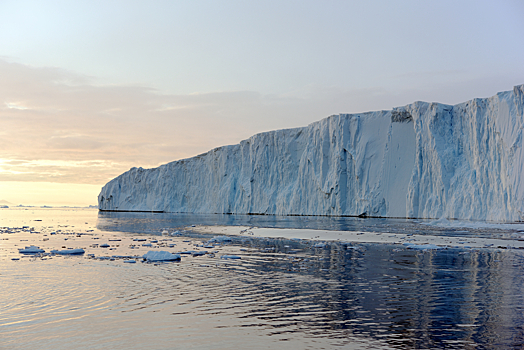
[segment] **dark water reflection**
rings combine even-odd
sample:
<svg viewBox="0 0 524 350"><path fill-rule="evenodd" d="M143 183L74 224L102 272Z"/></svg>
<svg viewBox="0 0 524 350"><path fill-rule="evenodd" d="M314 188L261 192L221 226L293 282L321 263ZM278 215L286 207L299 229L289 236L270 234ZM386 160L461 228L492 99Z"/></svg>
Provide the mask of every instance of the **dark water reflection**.
<svg viewBox="0 0 524 350"><path fill-rule="evenodd" d="M509 224L499 230L495 225L485 228L466 229L459 227L440 227L428 224L433 220L424 220L377 218L340 217L305 216L246 215L167 213L128 212L99 212L97 226L101 230L158 234L163 229L175 229L193 225L253 226L258 227L279 228L314 229L329 230L379 232L425 234L466 237L513 239L515 234L524 228L524 225L514 225L516 229L508 229Z"/></svg>
<svg viewBox="0 0 524 350"><path fill-rule="evenodd" d="M523 346L523 299L522 256L499 251L481 251L469 252L446 250L419 252L405 250L397 251L390 246L364 245L357 249L347 249L342 245L335 244L315 254L324 260L303 256L309 261L294 262L278 260L255 265L243 273L260 275L247 283L250 288L239 293L243 298L254 292L257 308L246 311L244 317L256 316L260 323L275 327L275 332L302 332L309 336L323 336L338 340L341 344L352 343L355 337L364 337L379 340L391 347L402 349L409 348L489 348L493 347L508 348Z"/></svg>
<svg viewBox="0 0 524 350"><path fill-rule="evenodd" d="M224 324L220 328L253 328L264 334L292 341L297 338L328 340L328 344L348 346L359 344L366 348L428 349L461 349L524 348L524 342L524 255L520 250L470 249L452 249L415 251L388 244L351 244L332 243L321 249L313 248L310 243L281 239L256 239L240 238L231 245L244 249L241 262L200 268L188 265L164 265L159 268L166 270L166 283L156 282L165 293L181 288L193 291L189 296L171 295L171 306L174 316L183 304L197 304L191 311L194 317L209 315L228 315L234 320ZM419 224L404 220L329 218L260 217L227 215L217 216L100 213L98 228L139 232L156 232L160 229L186 226L192 224L247 225L286 228L312 228L385 232L411 232L415 230L436 234L434 228L421 228ZM477 231L473 234L510 236L511 232ZM446 234L446 230L437 230L437 234ZM214 264L209 258L205 263Z"/></svg>
<svg viewBox="0 0 524 350"><path fill-rule="evenodd" d="M0 258L0 349L68 349L72 347L86 349L244 349L328 349L336 347L349 349L524 349L524 251L517 249L446 249L422 251L410 250L401 245L328 242L322 249L305 240L238 236L231 243L215 247L219 254L196 257L185 255L179 263L149 264L91 259L87 257L22 257L18 262ZM111 237L120 239L115 255L137 250L128 248L136 232L158 234L164 228L172 229L193 224L243 225L288 228L348 229L378 232L419 232L442 235L497 235L510 238L515 232L502 230L447 230L405 220L338 218L155 214L137 213L99 213L97 231L80 237L69 235L53 235L47 243L55 240L59 246L94 239L99 243ZM186 232L184 236L154 237L159 243L166 239L177 246L145 249L208 249L199 246L210 236ZM26 239L34 239L36 244L44 244L44 235L27 233L23 242L17 234L3 233L0 256L12 256L19 246L30 244ZM48 212L55 225L65 223L79 227L92 219L96 212L68 212ZM43 211L26 217L20 226L31 218L48 219ZM241 255L241 260L219 259L222 254ZM96 255L113 254L98 248L91 248Z"/></svg>

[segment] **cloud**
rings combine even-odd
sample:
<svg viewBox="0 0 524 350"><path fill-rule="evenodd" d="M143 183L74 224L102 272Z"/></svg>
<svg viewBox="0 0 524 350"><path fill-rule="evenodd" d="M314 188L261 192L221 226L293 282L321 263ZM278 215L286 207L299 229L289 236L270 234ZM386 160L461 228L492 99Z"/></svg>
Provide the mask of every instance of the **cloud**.
<svg viewBox="0 0 524 350"><path fill-rule="evenodd" d="M276 129L303 126L332 114L351 113L390 108L426 98L449 97L448 103L461 102L466 90L473 98L482 89L489 92L487 96L494 94L493 86L500 86L506 90L512 87L505 78L479 81L465 80L426 86L415 86L410 90L396 90L381 88L347 90L342 88L310 85L282 95L265 95L252 91L239 91L181 95L163 94L159 91L142 86L100 85L92 78L57 68L37 68L0 59L0 136L0 181L40 181L102 185L107 181L134 166L153 167L175 160L190 157L223 145L236 143L258 132Z"/></svg>

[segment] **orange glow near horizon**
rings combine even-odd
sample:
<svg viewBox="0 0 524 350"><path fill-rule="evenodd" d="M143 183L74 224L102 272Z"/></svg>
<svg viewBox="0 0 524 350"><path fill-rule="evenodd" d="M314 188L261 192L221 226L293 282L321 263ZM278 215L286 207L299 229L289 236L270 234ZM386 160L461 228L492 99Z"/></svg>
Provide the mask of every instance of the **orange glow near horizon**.
<svg viewBox="0 0 524 350"><path fill-rule="evenodd" d="M98 185L61 183L41 182L28 182L6 181L0 183L0 200L9 202L8 206L24 205L39 206L45 205L54 206L85 206L97 204L97 197L100 192L102 186Z"/></svg>

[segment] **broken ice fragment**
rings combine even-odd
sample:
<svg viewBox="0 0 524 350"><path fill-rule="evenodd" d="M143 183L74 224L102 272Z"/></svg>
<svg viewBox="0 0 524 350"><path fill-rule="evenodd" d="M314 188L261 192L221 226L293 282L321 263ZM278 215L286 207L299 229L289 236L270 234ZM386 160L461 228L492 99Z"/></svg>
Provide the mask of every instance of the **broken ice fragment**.
<svg viewBox="0 0 524 350"><path fill-rule="evenodd" d="M76 249L68 248L70 249L60 250L53 250L50 252L54 254L65 255L80 255L85 253L84 249Z"/></svg>
<svg viewBox="0 0 524 350"><path fill-rule="evenodd" d="M143 259L153 262L158 261L171 261L180 260L181 258L179 254L173 254L169 252L165 251L148 251L147 253L143 255Z"/></svg>
<svg viewBox="0 0 524 350"><path fill-rule="evenodd" d="M43 253L46 251L40 248L36 246L31 246L27 247L27 246L23 249L19 249L19 253L24 254L34 254Z"/></svg>

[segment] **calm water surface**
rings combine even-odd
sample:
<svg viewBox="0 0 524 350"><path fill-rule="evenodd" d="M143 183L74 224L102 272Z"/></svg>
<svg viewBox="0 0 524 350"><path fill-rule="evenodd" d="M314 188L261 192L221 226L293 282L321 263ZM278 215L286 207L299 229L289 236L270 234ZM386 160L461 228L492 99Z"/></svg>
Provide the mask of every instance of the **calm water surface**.
<svg viewBox="0 0 524 350"><path fill-rule="evenodd" d="M173 238L159 235L164 228L170 231L192 224L246 225L281 228L310 228L486 237L514 239L519 231L504 229L450 229L434 227L413 221L339 218L151 214L129 213L99 213L95 210L9 209L0 211L0 227L5 227L0 236L0 348L5 349L184 349L188 348L203 349L248 348L261 349L314 349L327 348L368 349L518 349L524 347L524 251L515 249L449 249L417 251L393 244L347 244L331 242L317 249L308 241L239 237L226 244L212 248L217 254L198 257L184 254L181 262L154 264L137 263L129 264L117 258L113 261L88 258L87 253L97 256L140 255L151 249L177 251L196 249L212 237L189 232ZM82 247L86 249L86 256L56 257L21 257L17 249L31 243L47 248ZM129 247L137 237L177 245L170 248ZM240 260L219 259L222 254L240 255ZM95 246L93 242L112 244L106 250ZM22 226L36 227L34 231L22 230Z"/></svg>

